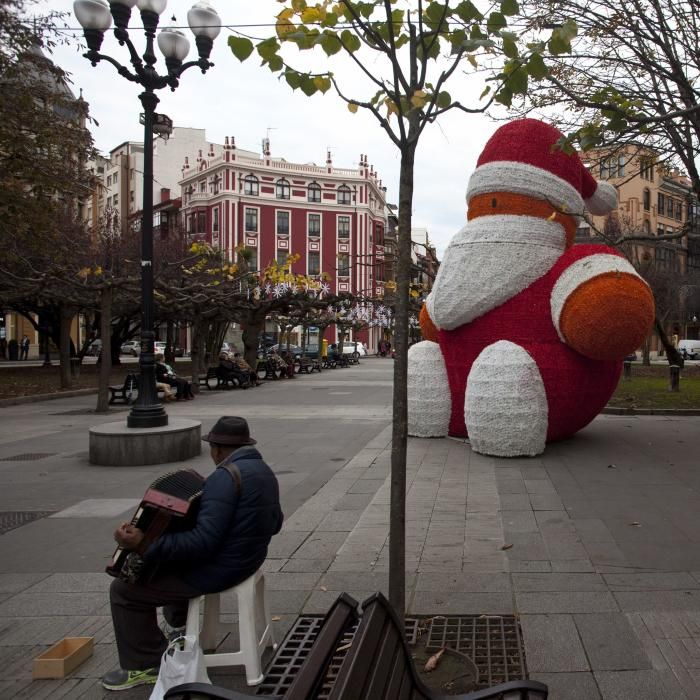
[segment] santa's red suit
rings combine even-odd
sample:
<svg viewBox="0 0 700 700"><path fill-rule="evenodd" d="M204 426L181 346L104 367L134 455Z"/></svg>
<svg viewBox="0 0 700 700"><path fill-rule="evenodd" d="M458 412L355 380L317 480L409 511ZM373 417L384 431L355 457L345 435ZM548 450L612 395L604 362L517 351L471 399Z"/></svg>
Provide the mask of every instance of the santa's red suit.
<svg viewBox="0 0 700 700"><path fill-rule="evenodd" d="M652 293L628 261L614 250L603 245L572 245L577 223L576 214L611 211L616 202L616 191L607 183L596 183L576 155L555 148L561 133L537 120L521 120L501 127L487 144L468 187L469 222L451 241L420 320L425 340L409 350L409 434L421 436L468 436L475 451L501 456L530 455L541 453L546 442L569 436L588 424L610 399L619 378L622 358L642 342L654 320Z"/></svg>

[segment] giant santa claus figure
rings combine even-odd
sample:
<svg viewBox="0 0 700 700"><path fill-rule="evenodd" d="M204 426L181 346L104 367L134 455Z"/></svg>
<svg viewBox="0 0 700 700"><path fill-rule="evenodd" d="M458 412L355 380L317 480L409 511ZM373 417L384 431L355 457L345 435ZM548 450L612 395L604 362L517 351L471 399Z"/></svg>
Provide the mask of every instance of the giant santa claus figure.
<svg viewBox="0 0 700 700"><path fill-rule="evenodd" d="M617 203L616 190L607 182L596 182L575 152L568 152L555 145L563 136L556 128L534 119L522 119L499 128L484 148L467 188L468 224L453 237L420 317L424 341L409 349L409 434L424 437L449 435L469 438L474 451L495 456L537 455L543 451L546 443L568 437L588 424L604 407L617 385L624 357L638 348L652 327L655 306L650 289L628 261L614 249L601 245L573 245L577 224L586 210L598 216L614 210Z"/></svg>

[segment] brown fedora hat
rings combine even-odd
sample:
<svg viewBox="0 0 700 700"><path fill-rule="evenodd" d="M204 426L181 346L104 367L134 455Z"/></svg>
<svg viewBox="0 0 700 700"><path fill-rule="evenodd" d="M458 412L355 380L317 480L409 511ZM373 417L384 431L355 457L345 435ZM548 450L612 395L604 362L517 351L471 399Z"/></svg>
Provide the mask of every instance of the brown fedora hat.
<svg viewBox="0 0 700 700"><path fill-rule="evenodd" d="M223 416L217 422L208 434L202 438L202 440L219 445L252 445L258 442L250 437L249 426L245 418L234 416Z"/></svg>

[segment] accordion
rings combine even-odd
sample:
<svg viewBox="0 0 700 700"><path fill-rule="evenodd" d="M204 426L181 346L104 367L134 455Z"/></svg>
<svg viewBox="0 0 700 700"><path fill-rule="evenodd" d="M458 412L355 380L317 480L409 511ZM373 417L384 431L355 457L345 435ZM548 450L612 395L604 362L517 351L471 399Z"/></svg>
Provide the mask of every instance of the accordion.
<svg viewBox="0 0 700 700"><path fill-rule="evenodd" d="M131 521L132 525L144 532L143 547L147 547L165 532L175 532L190 529L194 526L205 479L194 470L181 470L163 475L155 480L148 488ZM140 554L118 546L106 571L110 575L131 582L147 578L154 571L147 571Z"/></svg>

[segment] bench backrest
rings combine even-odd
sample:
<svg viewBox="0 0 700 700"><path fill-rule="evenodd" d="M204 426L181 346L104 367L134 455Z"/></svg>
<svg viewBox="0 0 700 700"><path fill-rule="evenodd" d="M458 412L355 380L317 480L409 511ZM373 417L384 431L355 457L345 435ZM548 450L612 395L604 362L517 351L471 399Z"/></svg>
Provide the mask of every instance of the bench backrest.
<svg viewBox="0 0 700 700"><path fill-rule="evenodd" d="M132 391L137 388L139 380L139 376L132 373L128 373L125 378L123 389L127 392Z"/></svg>
<svg viewBox="0 0 700 700"><path fill-rule="evenodd" d="M307 656L284 697L287 700L311 700L317 697L323 685L328 667L346 631L350 625L357 621L358 616L357 612L358 604L353 598L346 593L342 593L337 599L325 617L320 630Z"/></svg>
<svg viewBox="0 0 700 700"><path fill-rule="evenodd" d="M363 603L363 615L349 652L340 669L329 700L428 700L433 696L416 676L398 619L387 600L381 593L377 593Z"/></svg>

